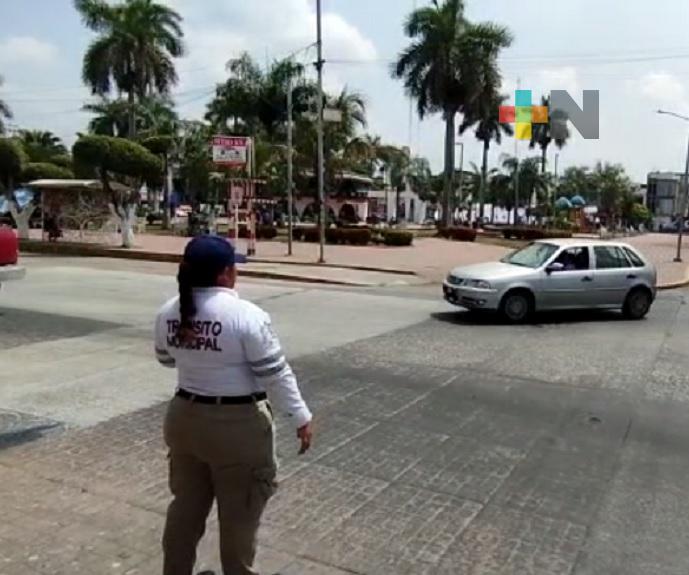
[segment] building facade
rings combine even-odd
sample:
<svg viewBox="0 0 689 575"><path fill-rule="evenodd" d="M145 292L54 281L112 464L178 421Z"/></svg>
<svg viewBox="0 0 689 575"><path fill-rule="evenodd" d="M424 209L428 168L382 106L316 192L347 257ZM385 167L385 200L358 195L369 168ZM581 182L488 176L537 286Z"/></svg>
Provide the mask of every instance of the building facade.
<svg viewBox="0 0 689 575"><path fill-rule="evenodd" d="M646 205L653 215L654 225L656 228L674 221L680 209L680 198L681 184L683 175L679 173L665 172L653 172L648 174L646 194Z"/></svg>

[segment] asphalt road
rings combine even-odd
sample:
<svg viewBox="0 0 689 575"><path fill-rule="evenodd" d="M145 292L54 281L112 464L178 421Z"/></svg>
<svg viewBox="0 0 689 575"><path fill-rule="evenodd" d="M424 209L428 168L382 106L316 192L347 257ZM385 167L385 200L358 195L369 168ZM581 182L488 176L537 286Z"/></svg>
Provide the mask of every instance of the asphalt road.
<svg viewBox="0 0 689 575"><path fill-rule="evenodd" d="M308 457L296 457L293 432L278 422L282 486L269 507L261 535L260 563L266 572L326 574L609 575L687 575L689 564L689 292L662 292L647 320L627 323L614 313L548 315L527 326L514 327L456 311L440 301L436 288L336 289L290 284L245 282L241 292L270 311L317 417L318 442ZM159 264L31 258L27 280L5 286L0 298L0 496L10 504L6 528L0 531L0 557L31 573L57 573L55 553L43 562L45 550L65 543L45 526L50 517L70 510L72 542L94 569L119 548L121 573L156 573L160 560L157 540L166 502L164 454L158 431L164 404L174 385L173 374L156 366L150 355L151 318L157 306L174 291L173 267ZM33 563L9 544L15 520L18 530L30 528L41 552ZM202 566L217 567L216 528L212 525L201 555ZM36 503L37 492L48 496L59 488L59 495ZM121 511L98 510L105 499Z"/></svg>

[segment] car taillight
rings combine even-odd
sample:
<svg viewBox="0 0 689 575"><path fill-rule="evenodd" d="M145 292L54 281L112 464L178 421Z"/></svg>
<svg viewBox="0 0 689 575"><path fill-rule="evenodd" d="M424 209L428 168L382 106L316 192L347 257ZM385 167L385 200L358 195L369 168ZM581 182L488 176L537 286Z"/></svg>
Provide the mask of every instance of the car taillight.
<svg viewBox="0 0 689 575"><path fill-rule="evenodd" d="M0 265L13 265L17 263L18 259L18 240L13 229L8 227L0 227Z"/></svg>

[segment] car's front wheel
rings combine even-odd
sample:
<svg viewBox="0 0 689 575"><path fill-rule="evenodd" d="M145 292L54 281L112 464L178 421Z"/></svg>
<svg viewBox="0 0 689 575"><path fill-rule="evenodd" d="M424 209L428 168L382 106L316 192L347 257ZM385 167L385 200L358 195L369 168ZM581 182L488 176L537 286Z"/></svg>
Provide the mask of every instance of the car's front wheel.
<svg viewBox="0 0 689 575"><path fill-rule="evenodd" d="M635 288L626 297L623 307L623 315L629 319L639 320L645 317L648 313L652 304L652 296L649 290L642 288Z"/></svg>
<svg viewBox="0 0 689 575"><path fill-rule="evenodd" d="M526 322L531 316L534 310L534 302L532 294L525 290L514 290L506 294L501 302L500 311L503 316L511 323L517 324Z"/></svg>

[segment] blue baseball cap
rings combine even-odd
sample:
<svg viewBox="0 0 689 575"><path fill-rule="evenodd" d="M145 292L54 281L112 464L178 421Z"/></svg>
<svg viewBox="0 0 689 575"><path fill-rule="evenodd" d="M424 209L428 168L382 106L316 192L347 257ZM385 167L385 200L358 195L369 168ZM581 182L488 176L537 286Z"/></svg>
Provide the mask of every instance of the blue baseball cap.
<svg viewBox="0 0 689 575"><path fill-rule="evenodd" d="M231 267L237 263L246 263L246 256L236 253L234 248L230 242L220 236L202 235L194 238L186 246L183 257L184 261L194 266L216 270L221 270L227 267Z"/></svg>

